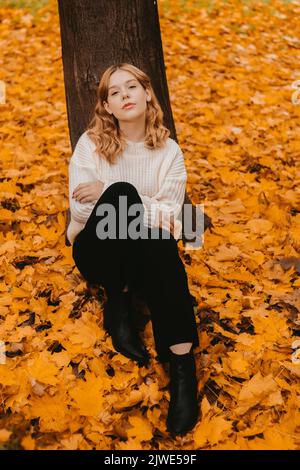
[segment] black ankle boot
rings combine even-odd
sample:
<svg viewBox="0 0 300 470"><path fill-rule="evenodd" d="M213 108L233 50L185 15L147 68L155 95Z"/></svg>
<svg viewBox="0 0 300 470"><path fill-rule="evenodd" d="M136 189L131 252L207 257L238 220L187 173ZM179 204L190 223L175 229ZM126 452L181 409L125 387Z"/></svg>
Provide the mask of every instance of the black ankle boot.
<svg viewBox="0 0 300 470"><path fill-rule="evenodd" d="M185 434L193 428L197 422L199 415L199 411L197 397L197 386L196 369L194 355L191 348L190 352L182 355L176 354L170 350L169 368L170 374L169 391L170 389L170 401L167 419L167 430L174 435L178 434L182 435Z"/></svg>
<svg viewBox="0 0 300 470"><path fill-rule="evenodd" d="M131 300L132 294L130 290L129 292L121 292L113 296L108 297L106 302L104 305L104 318L103 325L106 331L111 335L114 349L127 357L138 362L140 366L147 365L149 358L147 350L141 340L137 329L133 323L131 315Z"/></svg>

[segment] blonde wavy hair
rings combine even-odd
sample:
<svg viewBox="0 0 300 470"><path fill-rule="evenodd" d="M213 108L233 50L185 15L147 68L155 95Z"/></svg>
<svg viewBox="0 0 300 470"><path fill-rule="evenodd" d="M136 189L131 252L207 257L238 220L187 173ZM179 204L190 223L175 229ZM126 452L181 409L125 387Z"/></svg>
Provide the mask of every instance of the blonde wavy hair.
<svg viewBox="0 0 300 470"><path fill-rule="evenodd" d="M97 89L97 101L94 110L93 116L86 129L88 135L96 146L96 152L110 163L115 163L118 156L122 154L127 144L125 139L121 134L118 121L113 114L109 114L105 109L103 105L103 101L107 102L109 82L110 77L117 69L128 71L140 82L144 89L149 91L151 99L147 104L145 128L146 127L145 147L149 149L163 148L171 132L163 124L163 112L156 97L149 78L147 74L135 66L129 63L122 63L113 65L106 69L102 76Z"/></svg>

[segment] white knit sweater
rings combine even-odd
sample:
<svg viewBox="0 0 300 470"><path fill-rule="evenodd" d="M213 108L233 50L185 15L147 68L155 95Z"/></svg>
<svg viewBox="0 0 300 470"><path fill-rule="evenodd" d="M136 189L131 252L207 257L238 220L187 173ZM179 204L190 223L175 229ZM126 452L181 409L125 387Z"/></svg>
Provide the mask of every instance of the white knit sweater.
<svg viewBox="0 0 300 470"><path fill-rule="evenodd" d="M175 219L174 230L174 237L177 241L182 234L182 228L181 217L177 218L180 213L184 199L186 186L187 173L181 148L172 138L168 138L164 148L152 150L146 148L143 142L134 142L127 140L127 146L122 155L118 159L116 164L110 164L94 151L96 147L85 131L79 138L69 163L69 200L71 217L67 232L67 237L72 245L76 236L83 228L97 201L82 203L72 198L72 194L75 188L81 183L98 180L104 181L103 193L113 182L124 181L129 182L135 186L141 198L145 210L143 222L145 226L152 227L159 225L159 210L163 216L162 227L169 229L170 214L174 214Z"/></svg>

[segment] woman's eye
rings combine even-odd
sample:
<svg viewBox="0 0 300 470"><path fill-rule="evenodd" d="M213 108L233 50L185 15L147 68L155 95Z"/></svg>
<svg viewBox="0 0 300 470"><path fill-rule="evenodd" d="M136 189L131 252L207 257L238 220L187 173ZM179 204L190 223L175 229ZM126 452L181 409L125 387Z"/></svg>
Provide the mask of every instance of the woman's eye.
<svg viewBox="0 0 300 470"><path fill-rule="evenodd" d="M136 88L136 86L132 85L134 86L130 86L129 88ZM112 96L116 94L118 92L114 92L113 94L112 92Z"/></svg>

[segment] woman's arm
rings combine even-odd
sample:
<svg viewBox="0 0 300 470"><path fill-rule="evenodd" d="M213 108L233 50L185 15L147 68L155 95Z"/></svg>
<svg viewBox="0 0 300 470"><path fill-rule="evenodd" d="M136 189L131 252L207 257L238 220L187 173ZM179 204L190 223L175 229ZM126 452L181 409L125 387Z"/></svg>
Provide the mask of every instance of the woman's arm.
<svg viewBox="0 0 300 470"><path fill-rule="evenodd" d="M77 143L69 163L69 203L71 214L74 220L80 223L85 223L89 216L97 200L109 184L108 182L102 182L102 189L99 185L99 178L95 162L94 161L91 148L85 134L82 134ZM76 196L81 195L78 200L73 197L74 191ZM92 191L87 190L90 184ZM91 196L87 197L90 191ZM83 195L86 202L83 202ZM87 199L93 199L91 200L87 201Z"/></svg>
<svg viewBox="0 0 300 470"><path fill-rule="evenodd" d="M140 195L145 209L144 218L144 223L146 222L152 226L159 226L163 225L172 229L172 219L173 221L173 228L175 219L177 218L181 211L184 200L187 177L187 173L182 152L178 144L177 145L177 150L171 163L162 185L157 193L151 197L141 194Z"/></svg>
<svg viewBox="0 0 300 470"><path fill-rule="evenodd" d="M89 202L96 201L98 200L103 191L104 184L105 183L100 180L96 180L98 181L93 181L85 183L80 183L74 190L72 196L75 200L80 202L82 204Z"/></svg>

